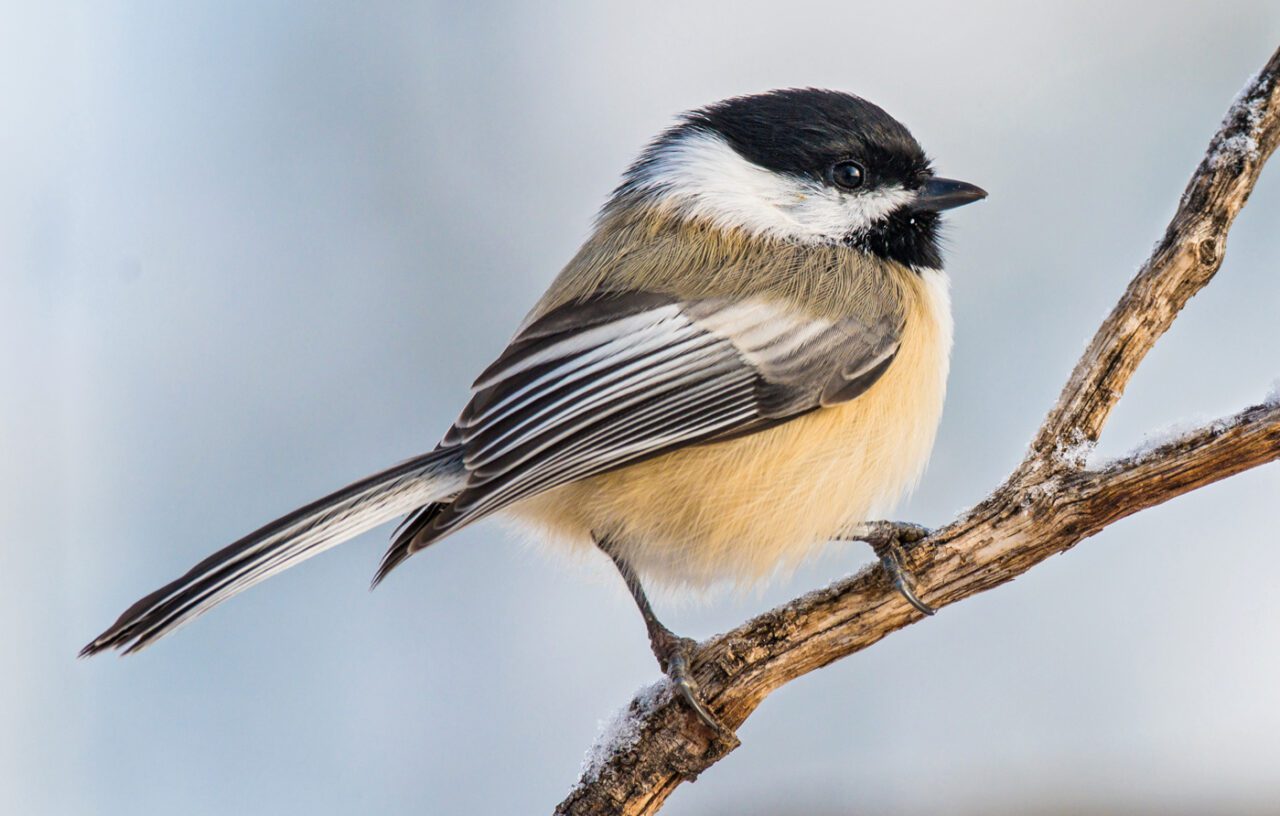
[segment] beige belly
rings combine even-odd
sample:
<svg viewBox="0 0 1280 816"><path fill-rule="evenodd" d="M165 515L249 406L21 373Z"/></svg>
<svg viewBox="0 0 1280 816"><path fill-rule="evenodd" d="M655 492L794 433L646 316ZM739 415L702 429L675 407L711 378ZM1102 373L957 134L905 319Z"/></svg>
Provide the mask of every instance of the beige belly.
<svg viewBox="0 0 1280 816"><path fill-rule="evenodd" d="M945 280L940 273L927 272L919 281L917 303L908 316L901 349L885 375L863 395L843 405L819 410L769 430L721 443L692 447L550 491L515 504L508 513L560 541L591 548L591 532L607 534L644 578L668 585L704 585L724 579L747 584L789 567L852 524L888 515L899 498L917 482L929 457L942 407L951 341L951 321Z"/></svg>

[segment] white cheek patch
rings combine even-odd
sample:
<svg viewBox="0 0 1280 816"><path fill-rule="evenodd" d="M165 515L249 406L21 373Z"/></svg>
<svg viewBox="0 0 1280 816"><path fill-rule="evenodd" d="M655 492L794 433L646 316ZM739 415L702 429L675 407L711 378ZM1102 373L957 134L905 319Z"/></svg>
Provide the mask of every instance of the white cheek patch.
<svg viewBox="0 0 1280 816"><path fill-rule="evenodd" d="M766 170L742 157L721 136L696 129L661 147L632 180L636 188L678 208L685 216L705 219L722 228L739 228L753 235L793 239L811 243L829 243L866 229L912 199L914 194L894 184L863 193L844 193L819 183Z"/></svg>

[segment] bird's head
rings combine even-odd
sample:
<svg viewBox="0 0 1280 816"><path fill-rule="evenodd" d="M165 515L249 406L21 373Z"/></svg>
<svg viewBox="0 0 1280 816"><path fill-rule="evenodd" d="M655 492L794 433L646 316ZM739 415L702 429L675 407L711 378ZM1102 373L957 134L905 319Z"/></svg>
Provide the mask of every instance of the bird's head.
<svg viewBox="0 0 1280 816"><path fill-rule="evenodd" d="M938 212L985 198L984 190L968 183L936 177L923 150L907 128L876 105L853 95L828 90L790 89L733 98L683 114L679 122L655 139L629 169L610 206L646 204L672 209L682 217L703 220L721 229L743 231L752 236L815 244L840 243L917 268L941 266L937 238Z"/></svg>

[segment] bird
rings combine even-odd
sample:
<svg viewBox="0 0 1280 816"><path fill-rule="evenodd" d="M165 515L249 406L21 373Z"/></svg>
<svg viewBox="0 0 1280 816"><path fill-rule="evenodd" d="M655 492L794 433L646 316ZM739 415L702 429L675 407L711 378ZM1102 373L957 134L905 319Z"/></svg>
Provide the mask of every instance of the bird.
<svg viewBox="0 0 1280 816"><path fill-rule="evenodd" d="M893 585L921 614L933 614L903 562L904 546L928 533L922 526L882 520L923 475L942 412L953 336L949 283L943 268L940 213L987 197L974 184L941 177L911 132L882 108L854 94L817 88L789 88L725 99L680 115L639 153L599 212L589 236L529 313L504 351L476 379L461 413L432 450L342 488L247 534L133 605L80 652L85 657L111 648L135 653L253 584L386 522L403 517L373 579L374 587L407 558L480 519L499 513L566 547L604 552L615 564L643 618L654 656L680 696L709 727L720 727L701 698L689 666L694 640L677 636L657 619L644 585L695 589L722 582L756 583L835 539L871 542Z"/></svg>

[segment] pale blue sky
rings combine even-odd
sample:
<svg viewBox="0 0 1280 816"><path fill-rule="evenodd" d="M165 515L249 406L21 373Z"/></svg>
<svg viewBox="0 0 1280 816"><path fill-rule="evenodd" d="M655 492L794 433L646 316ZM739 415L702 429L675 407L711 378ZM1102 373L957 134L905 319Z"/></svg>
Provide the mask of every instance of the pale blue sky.
<svg viewBox="0 0 1280 816"><path fill-rule="evenodd" d="M1016 461L1086 340L1156 239L1227 103L1280 41L1280 10L1273 2L1004 4L787 2L597 4L11 3L0 15L0 375L0 524L0 649L0 812L29 814L547 813L571 784L599 723L656 674L639 619L603 558L582 566L550 558L493 524L477 525L413 560L375 593L365 591L387 534L379 530L245 594L137 658L75 661L74 652L128 604L227 541L330 489L431 446L537 294L584 237L590 218L632 155L678 111L737 93L804 84L864 94L909 124L944 173L982 184L991 198L953 215L947 232L958 336L947 409L930 473L899 516L937 525L983 496ZM743 748L669 801L669 814L1036 812L1087 808L1242 812L1280 801L1280 591L1274 516L1280 470L1272 465L1128 520L1014 583L962 604L775 694L742 729ZM1236 227L1221 277L1194 301L1134 380L1102 445L1117 454L1169 422L1230 412L1263 396L1280 373L1280 168L1270 168ZM659 606L675 630L702 637L869 561L864 547L840 547L755 596Z"/></svg>

